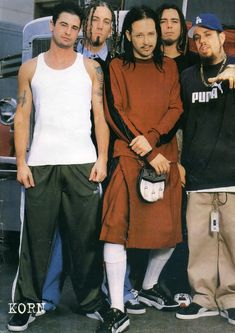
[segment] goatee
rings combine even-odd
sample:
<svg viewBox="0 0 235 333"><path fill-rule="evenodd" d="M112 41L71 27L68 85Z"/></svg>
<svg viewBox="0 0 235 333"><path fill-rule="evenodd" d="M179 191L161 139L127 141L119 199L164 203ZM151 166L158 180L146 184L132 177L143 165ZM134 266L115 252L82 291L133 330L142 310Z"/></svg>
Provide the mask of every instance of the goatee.
<svg viewBox="0 0 235 333"><path fill-rule="evenodd" d="M91 42L92 46L97 47L101 45L100 38L100 36L99 36L95 39L97 40L92 40Z"/></svg>
<svg viewBox="0 0 235 333"><path fill-rule="evenodd" d="M168 46L173 46L171 45L175 44L176 40L170 39L171 38L162 40L163 44L163 45Z"/></svg>
<svg viewBox="0 0 235 333"><path fill-rule="evenodd" d="M201 61L204 66L212 65L213 64L213 60L214 60L213 56L209 56L211 57L201 57Z"/></svg>

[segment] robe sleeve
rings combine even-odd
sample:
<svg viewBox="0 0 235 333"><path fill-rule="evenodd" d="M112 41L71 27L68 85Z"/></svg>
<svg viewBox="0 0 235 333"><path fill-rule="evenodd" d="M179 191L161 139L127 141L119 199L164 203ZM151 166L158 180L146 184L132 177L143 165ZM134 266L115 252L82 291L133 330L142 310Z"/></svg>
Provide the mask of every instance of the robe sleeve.
<svg viewBox="0 0 235 333"><path fill-rule="evenodd" d="M147 133L143 133L146 138L152 146L153 150L151 152L147 157L147 159L149 162L157 156L158 152L158 147L160 144L159 140L161 136L168 134L174 127L176 123L180 117L183 111L182 104L180 96L180 87L178 70L176 64L172 62L170 69L169 83L171 86L170 90L169 99L168 109L156 127L149 129Z"/></svg>
<svg viewBox="0 0 235 333"><path fill-rule="evenodd" d="M132 139L141 134L130 120L125 112L124 103L127 97L125 93L125 86L124 81L118 66L122 62L115 62L111 61L109 68L109 72L105 77L105 113L107 121L118 137L128 142L130 142Z"/></svg>

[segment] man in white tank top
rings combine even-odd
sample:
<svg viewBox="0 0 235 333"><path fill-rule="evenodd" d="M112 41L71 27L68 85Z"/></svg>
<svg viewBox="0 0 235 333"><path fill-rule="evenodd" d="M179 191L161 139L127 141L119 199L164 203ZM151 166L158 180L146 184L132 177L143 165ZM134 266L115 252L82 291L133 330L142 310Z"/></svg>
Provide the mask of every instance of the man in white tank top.
<svg viewBox="0 0 235 333"><path fill-rule="evenodd" d="M77 52L82 54L87 57L98 61L102 68L105 76L110 60L115 53L115 48L118 34L115 27L118 23L116 25L116 20L114 12L110 5L102 0L96 0L91 2L87 8L83 27L83 39L77 44ZM61 238L58 229L56 232L53 253L51 257L51 261L47 276L43 288L43 302L45 302L44 311L50 311L56 308L59 302L61 293L61 277L63 277ZM128 313L135 314L142 314L146 312L145 307L138 300L138 292L134 290L129 277L129 273L130 269L128 268L125 281L124 297L125 305ZM93 313L86 313L87 316L94 319L101 319L103 313L102 308L100 311ZM110 36L112 45L110 52L106 42ZM109 156L112 156L112 142L114 138L110 137L110 151ZM103 290L107 293L109 292L108 291L104 283ZM102 183L103 190L108 185ZM92 138L95 136L92 130Z"/></svg>
<svg viewBox="0 0 235 333"><path fill-rule="evenodd" d="M87 312L95 311L103 302L100 286L102 281L102 256L99 240L100 183L106 176L106 170L109 134L103 111L103 74L99 64L76 53L73 48L80 29L83 17L82 11L75 4L67 3L55 6L51 26L52 37L50 49L22 65L19 72L18 105L15 118L15 140L17 164L17 179L25 188L25 217L22 229L19 267L13 289L14 313L8 324L8 329L12 331L24 331L35 318L35 314L41 306L43 285L49 264L55 230L59 227L63 239L63 248L68 255L69 271L74 289L80 308ZM28 157L26 155L29 138L30 118L33 103L35 110L35 124L32 142ZM92 103L98 155L90 137L91 132L90 111Z"/></svg>

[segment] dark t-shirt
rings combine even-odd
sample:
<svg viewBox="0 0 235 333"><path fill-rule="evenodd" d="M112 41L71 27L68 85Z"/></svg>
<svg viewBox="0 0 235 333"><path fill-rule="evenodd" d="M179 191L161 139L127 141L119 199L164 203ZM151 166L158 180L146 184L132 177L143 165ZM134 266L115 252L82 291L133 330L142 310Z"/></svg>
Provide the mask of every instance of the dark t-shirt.
<svg viewBox="0 0 235 333"><path fill-rule="evenodd" d="M174 59L176 63L178 68L179 73L180 75L182 71L193 65L197 63L199 63L200 59L199 55L197 53L190 51L189 50L186 54L182 54L174 58Z"/></svg>
<svg viewBox="0 0 235 333"><path fill-rule="evenodd" d="M182 164L186 167L187 183L187 190L195 190L231 186L235 186L235 98L234 91L228 88L228 81L217 83L209 87L203 84L200 72L200 63L183 71L181 78L181 84L182 98L184 106L184 125L183 132L184 134L183 143ZM213 77L217 75L222 63L214 65L204 66L204 78ZM228 58L226 64L235 63L235 58Z"/></svg>

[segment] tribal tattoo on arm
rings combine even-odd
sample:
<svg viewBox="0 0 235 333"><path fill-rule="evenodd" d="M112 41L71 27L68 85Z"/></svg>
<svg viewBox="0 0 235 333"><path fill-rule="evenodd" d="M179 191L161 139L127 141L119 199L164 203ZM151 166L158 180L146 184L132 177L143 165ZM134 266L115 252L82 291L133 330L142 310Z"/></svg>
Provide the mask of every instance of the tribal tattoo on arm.
<svg viewBox="0 0 235 333"><path fill-rule="evenodd" d="M22 108L26 103L26 91L24 90L22 94L19 96L18 96L17 100L17 104L21 106Z"/></svg>
<svg viewBox="0 0 235 333"><path fill-rule="evenodd" d="M103 72L101 66L95 66L95 76L96 74L97 85L95 91L95 95L100 98L98 100L99 103L103 103L103 89L104 81Z"/></svg>

